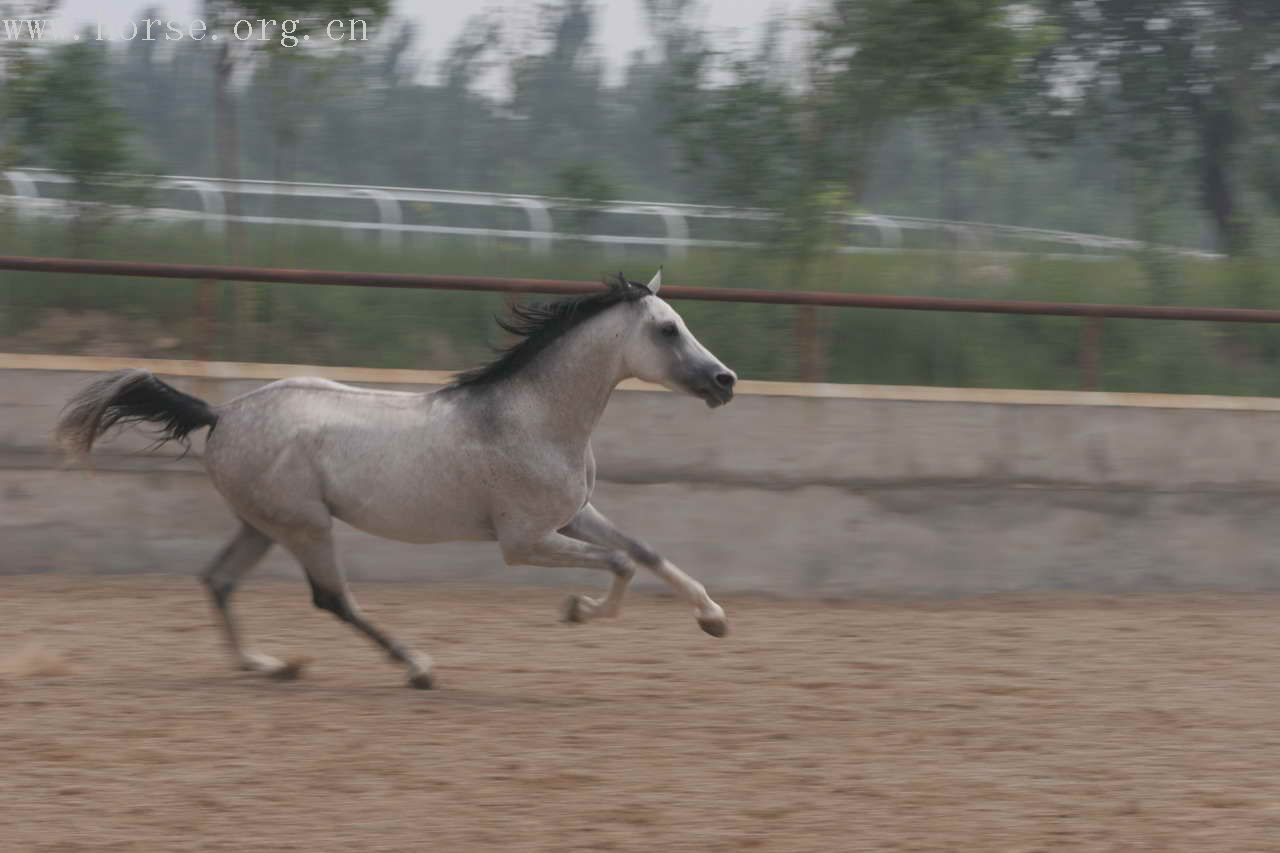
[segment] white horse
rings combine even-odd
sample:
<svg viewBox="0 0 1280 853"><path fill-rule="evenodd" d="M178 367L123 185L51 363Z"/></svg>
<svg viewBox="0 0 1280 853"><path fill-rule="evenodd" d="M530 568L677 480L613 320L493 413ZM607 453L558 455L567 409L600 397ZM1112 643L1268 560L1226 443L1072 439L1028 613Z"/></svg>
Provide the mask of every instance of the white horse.
<svg viewBox="0 0 1280 853"><path fill-rule="evenodd" d="M240 521L240 528L202 574L239 666L283 678L296 675L299 667L246 649L228 604L233 590L275 542L295 555L309 579L314 603L360 630L408 668L410 685L426 689L432 685L431 661L369 623L353 600L333 545L333 518L376 535L407 542L498 541L507 565L577 566L608 570L614 578L604 597L570 596L563 617L572 623L618 615L626 588L638 566L652 571L692 605L701 629L718 638L728 633L725 613L700 584L644 544L620 531L590 503L596 473L590 438L617 383L632 376L698 397L714 408L731 400L737 376L696 340L677 313L657 295L662 270L645 286L620 277L598 293L513 309L513 318L499 323L519 339L487 366L459 374L451 385L431 393L377 391L311 378L277 381L216 407L178 391L144 370L117 371L91 384L71 400L56 428L59 439L74 452L88 453L96 439L117 424L148 422L158 425L161 443L209 427L203 460L211 480Z"/></svg>

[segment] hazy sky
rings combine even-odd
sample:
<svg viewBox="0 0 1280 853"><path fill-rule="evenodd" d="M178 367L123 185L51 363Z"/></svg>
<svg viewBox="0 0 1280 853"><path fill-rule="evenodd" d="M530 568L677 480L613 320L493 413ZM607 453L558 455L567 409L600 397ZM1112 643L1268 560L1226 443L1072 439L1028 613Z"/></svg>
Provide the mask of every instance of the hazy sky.
<svg viewBox="0 0 1280 853"><path fill-rule="evenodd" d="M520 24L529 21L538 4L532 0L392 0L395 15L415 22L428 61L437 62L442 58L446 47L470 15L497 8L506 20ZM150 5L160 11L157 17L188 20L199 16L200 0L86 0L63 0L59 17L69 24L73 21L100 21L106 27L141 18L140 11ZM639 0L597 0L598 16L596 41L614 66L631 50L646 45L646 32ZM702 22L714 30L735 32L743 39L749 38L768 15L791 13L802 6L803 0L702 0Z"/></svg>

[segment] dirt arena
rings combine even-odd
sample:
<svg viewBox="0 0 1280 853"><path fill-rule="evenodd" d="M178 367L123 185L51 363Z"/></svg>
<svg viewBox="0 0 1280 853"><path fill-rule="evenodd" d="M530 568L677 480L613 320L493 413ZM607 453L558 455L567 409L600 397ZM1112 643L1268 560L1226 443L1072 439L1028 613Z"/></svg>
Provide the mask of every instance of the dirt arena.
<svg viewBox="0 0 1280 853"><path fill-rule="evenodd" d="M701 634L681 603L636 593L621 621L566 627L554 619L562 592L552 590L364 584L357 590L372 616L436 657L441 689L413 692L365 641L311 607L301 580L248 583L239 600L248 631L263 652L314 659L303 680L283 684L231 671L194 581L169 577L79 578L0 578L0 850L11 851L769 850L774 851L949 850L1280 850L1280 597L1161 596L996 598L950 603L803 603L727 597L734 633L721 642Z"/></svg>

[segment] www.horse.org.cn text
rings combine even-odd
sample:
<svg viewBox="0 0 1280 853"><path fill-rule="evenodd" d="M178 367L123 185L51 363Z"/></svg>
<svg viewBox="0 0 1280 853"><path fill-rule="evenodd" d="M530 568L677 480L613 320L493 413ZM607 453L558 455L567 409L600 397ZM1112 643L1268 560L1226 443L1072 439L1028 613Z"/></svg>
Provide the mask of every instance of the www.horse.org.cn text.
<svg viewBox="0 0 1280 853"><path fill-rule="evenodd" d="M273 42L284 48L294 48L308 42L368 42L368 21L359 18L312 21L301 19L241 19L223 27L215 27L202 20L183 21L154 18L145 18L114 23L95 22L78 29L65 27L57 19L0 19L0 38L7 41L53 42L76 41L147 41L151 42L216 41L227 38L240 42Z"/></svg>

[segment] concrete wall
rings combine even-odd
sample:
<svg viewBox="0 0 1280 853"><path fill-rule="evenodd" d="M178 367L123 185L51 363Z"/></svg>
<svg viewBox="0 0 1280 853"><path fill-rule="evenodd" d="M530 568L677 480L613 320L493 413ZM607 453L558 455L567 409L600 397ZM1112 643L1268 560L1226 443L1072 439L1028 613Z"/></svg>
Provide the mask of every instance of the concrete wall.
<svg viewBox="0 0 1280 853"><path fill-rule="evenodd" d="M596 503L622 526L641 536L715 590L757 590L810 595L942 595L1053 589L1102 591L1186 589L1278 590L1280 580L1280 400L1256 399L745 383L738 401L715 412L688 398L649 389L616 393L595 440L600 473ZM387 387L422 388L441 381L439 374L414 372L0 355L0 572L196 572L233 528L232 518L204 476L197 458L130 455L144 442L122 439L95 453L95 472L65 468L49 447L48 430L70 393L102 370L144 364L206 399L223 400L279 375L304 373ZM515 580L598 587L604 580L574 569L506 569L493 545L407 546L343 530L343 548L352 578ZM285 555L273 553L263 571L296 574Z"/></svg>

